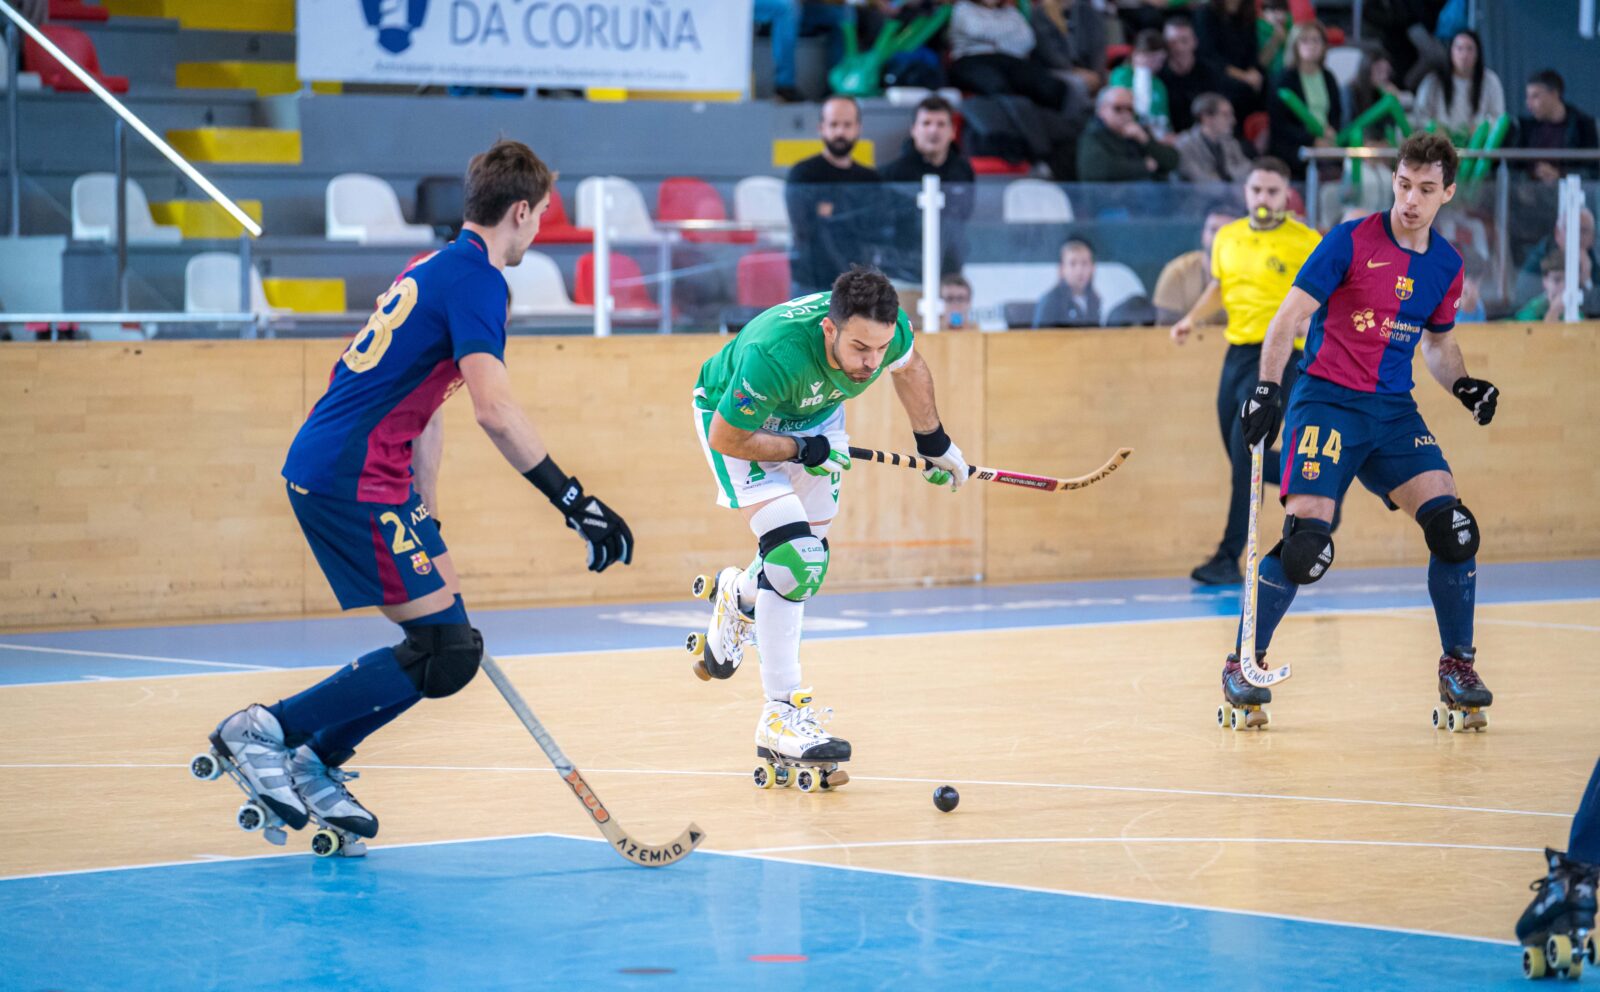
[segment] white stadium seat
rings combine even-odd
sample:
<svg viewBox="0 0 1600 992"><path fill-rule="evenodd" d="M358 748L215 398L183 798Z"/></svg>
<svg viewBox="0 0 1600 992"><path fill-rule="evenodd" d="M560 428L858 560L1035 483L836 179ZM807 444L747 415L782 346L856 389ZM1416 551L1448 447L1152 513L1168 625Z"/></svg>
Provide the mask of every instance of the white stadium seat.
<svg viewBox="0 0 1600 992"><path fill-rule="evenodd" d="M1329 49L1326 54L1324 65L1331 72L1341 87L1349 88L1357 77L1362 57L1361 49L1354 46L1338 46Z"/></svg>
<svg viewBox="0 0 1600 992"><path fill-rule="evenodd" d="M576 223L578 227L595 228L599 196L602 189L608 190L611 196L607 216L608 227L613 240L654 241L658 238L642 193L634 183L626 178L591 176L581 181L577 186Z"/></svg>
<svg viewBox="0 0 1600 992"><path fill-rule="evenodd" d="M527 251L518 266L503 269L511 294L512 316L589 316L594 308L573 303L569 296L561 273L555 261L549 256L537 251Z"/></svg>
<svg viewBox="0 0 1600 992"><path fill-rule="evenodd" d="M1008 183L1004 191L1002 212L1004 223L1067 223L1074 221L1074 212L1066 193L1059 185L1037 178L1020 178Z"/></svg>
<svg viewBox="0 0 1600 992"><path fill-rule="evenodd" d="M73 240L115 242L116 177L109 173L87 173L75 179L70 190ZM131 244L175 244L182 241L182 231L174 226L157 225L153 220L147 199L140 185L130 177L126 189L127 241Z"/></svg>
<svg viewBox="0 0 1600 992"><path fill-rule="evenodd" d="M783 179L767 176L751 176L740 180L735 186L733 194L734 219L739 222L781 226L783 230L766 230L761 233L761 239L787 246L793 237L790 230L785 199L785 183Z"/></svg>
<svg viewBox="0 0 1600 992"><path fill-rule="evenodd" d="M1092 286L1096 294L1100 298L1102 322L1122 303L1135 296L1147 295L1143 283L1131 268L1121 263L1096 261Z"/></svg>
<svg viewBox="0 0 1600 992"><path fill-rule="evenodd" d="M429 225L411 224L405 221L398 197L388 182L375 176L359 173L348 173L337 176L328 183L325 195L325 231L327 240L373 245L425 245L434 242L434 231Z"/></svg>
<svg viewBox="0 0 1600 992"><path fill-rule="evenodd" d="M239 313L239 255L227 252L202 252L190 258L185 268L185 311L189 313ZM251 313L274 313L278 311L268 305L259 272L251 266Z"/></svg>

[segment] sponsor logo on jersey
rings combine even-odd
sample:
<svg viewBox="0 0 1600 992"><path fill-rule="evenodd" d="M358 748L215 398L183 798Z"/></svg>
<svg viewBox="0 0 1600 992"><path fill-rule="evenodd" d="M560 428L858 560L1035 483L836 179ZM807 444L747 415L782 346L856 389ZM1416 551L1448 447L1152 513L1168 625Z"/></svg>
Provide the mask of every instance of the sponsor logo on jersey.
<svg viewBox="0 0 1600 992"><path fill-rule="evenodd" d="M763 402L767 401L768 397L762 394L751 386L747 379L742 379L741 384L746 392L757 399Z"/></svg>
<svg viewBox="0 0 1600 992"><path fill-rule="evenodd" d="M801 409L806 409L820 405L828 401L829 397L818 395L802 398L797 406Z"/></svg>
<svg viewBox="0 0 1600 992"><path fill-rule="evenodd" d="M818 394L823 384L821 381L810 383L810 390L813 396Z"/></svg>
<svg viewBox="0 0 1600 992"><path fill-rule="evenodd" d="M1392 261L1376 262L1369 259L1366 263L1367 268L1377 268L1386 266L1392 264Z"/></svg>
<svg viewBox="0 0 1600 992"><path fill-rule="evenodd" d="M1414 281L1411 277L1403 276L1398 276L1395 288L1395 293L1398 298L1403 301L1410 299L1414 291Z"/></svg>
<svg viewBox="0 0 1600 992"><path fill-rule="evenodd" d="M410 556L411 565L416 574L421 575L426 575L432 572L433 567L428 555L425 551L418 551Z"/></svg>
<svg viewBox="0 0 1600 992"><path fill-rule="evenodd" d="M1307 480L1315 480L1319 478L1320 474L1320 463L1315 461L1306 461L1302 463L1301 473L1303 478Z"/></svg>
<svg viewBox="0 0 1600 992"><path fill-rule="evenodd" d="M755 403L753 399L742 391L736 390L734 393L734 403L737 409L743 414L752 416L756 414Z"/></svg>
<svg viewBox="0 0 1600 992"><path fill-rule="evenodd" d="M1356 333L1363 333L1373 327L1376 322L1375 312L1371 309L1353 311L1352 316L1352 322Z"/></svg>
<svg viewBox="0 0 1600 992"><path fill-rule="evenodd" d="M1380 336L1387 340L1393 340L1408 344L1421 330L1421 326L1404 321L1399 321L1386 316L1383 320L1379 330Z"/></svg>
<svg viewBox="0 0 1600 992"><path fill-rule="evenodd" d="M1265 263L1270 270L1280 275L1285 275L1288 271L1287 267L1284 262L1274 256L1270 256Z"/></svg>
<svg viewBox="0 0 1600 992"><path fill-rule="evenodd" d="M361 5L368 26L377 30L377 45L391 54L399 54L411 47L411 34L423 24L430 0L361 0Z"/></svg>
<svg viewBox="0 0 1600 992"><path fill-rule="evenodd" d="M419 504L419 506L410 513L410 522L413 527L419 524L424 520L427 519L432 515L425 504Z"/></svg>
<svg viewBox="0 0 1600 992"><path fill-rule="evenodd" d="M1437 442L1433 435L1428 434L1424 435L1419 435L1414 437L1414 448L1429 446L1437 446Z"/></svg>
<svg viewBox="0 0 1600 992"><path fill-rule="evenodd" d="M830 394L830 399L838 399L843 398L845 394L837 389L833 389Z"/></svg>

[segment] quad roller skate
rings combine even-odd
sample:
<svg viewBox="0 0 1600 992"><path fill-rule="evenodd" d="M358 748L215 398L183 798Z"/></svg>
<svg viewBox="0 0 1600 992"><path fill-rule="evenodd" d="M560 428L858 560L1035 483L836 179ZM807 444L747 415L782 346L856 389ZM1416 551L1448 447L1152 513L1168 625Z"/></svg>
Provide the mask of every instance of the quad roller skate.
<svg viewBox="0 0 1600 992"><path fill-rule="evenodd" d="M796 787L803 792L830 791L846 784L850 776L838 766L852 757L849 741L828 735L821 726L831 719L832 708L819 712L812 708L813 697L809 688L792 692L789 700L767 700L756 733L756 752L760 762L753 771L753 783L760 789Z"/></svg>
<svg viewBox="0 0 1600 992"><path fill-rule="evenodd" d="M1594 928L1596 909L1596 887L1600 866L1576 861L1557 851L1546 849L1548 875L1529 884L1536 894L1516 925L1516 935L1523 947L1522 964L1524 976L1531 979L1557 976L1573 979L1580 978L1585 961L1593 966L1597 955Z"/></svg>
<svg viewBox="0 0 1600 992"><path fill-rule="evenodd" d="M1226 660L1222 675L1224 703L1218 706L1216 713L1218 726L1239 732L1251 729L1266 729L1270 721L1270 713L1263 707L1271 701L1272 697L1270 688L1253 686L1244 679L1240 660L1236 654L1229 654ZM1264 653L1257 658L1258 667L1264 658Z"/></svg>
<svg viewBox="0 0 1600 992"><path fill-rule="evenodd" d="M1469 646L1453 648L1441 657L1438 670L1440 704L1433 708L1432 721L1435 728L1452 732L1483 731L1489 727L1488 716L1484 711L1492 702L1493 696L1474 669L1475 649Z"/></svg>
<svg viewBox="0 0 1600 992"><path fill-rule="evenodd" d="M685 648L695 659L692 670L701 681L730 678L742 662L744 646L755 642L754 618L740 609L738 603L737 582L744 569L730 565L714 575L698 575L693 581L690 592L696 599L709 600L713 603L712 620L706 633L692 632L687 637Z"/></svg>

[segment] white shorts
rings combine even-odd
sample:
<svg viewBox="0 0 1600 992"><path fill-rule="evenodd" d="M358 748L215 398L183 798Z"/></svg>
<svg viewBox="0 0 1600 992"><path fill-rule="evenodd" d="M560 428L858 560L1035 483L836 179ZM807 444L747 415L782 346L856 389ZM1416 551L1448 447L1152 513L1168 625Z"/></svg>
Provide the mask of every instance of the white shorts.
<svg viewBox="0 0 1600 992"><path fill-rule="evenodd" d="M717 452L711 448L707 437L714 411L701 409L697 403L693 410L696 430L708 463L716 480L718 504L729 509L756 505L791 493L800 497L809 521L816 523L831 521L837 513L843 473L835 472L828 475L811 475L799 462L750 462ZM808 433L826 435L832 448L839 451L848 450L849 439L845 429L844 409L842 404L829 418Z"/></svg>

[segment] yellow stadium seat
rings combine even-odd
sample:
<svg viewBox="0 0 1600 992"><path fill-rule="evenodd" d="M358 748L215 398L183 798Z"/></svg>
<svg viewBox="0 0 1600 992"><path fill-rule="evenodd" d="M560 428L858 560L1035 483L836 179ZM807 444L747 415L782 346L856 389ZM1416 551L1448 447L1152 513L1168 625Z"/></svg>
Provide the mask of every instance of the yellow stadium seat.
<svg viewBox="0 0 1600 992"><path fill-rule="evenodd" d="M807 158L820 154L823 149L820 139L774 139L772 151L772 162L775 167L787 167ZM875 145L870 139L861 139L855 147L851 157L858 163L870 167L875 165Z"/></svg>
<svg viewBox="0 0 1600 992"><path fill-rule="evenodd" d="M274 307L298 313L337 313L346 311L346 288L343 278L264 278L262 282L267 302Z"/></svg>
<svg viewBox="0 0 1600 992"><path fill-rule="evenodd" d="M224 163L276 164L301 164L301 137L299 131L242 127L214 127L188 130L167 131L167 140L183 155L197 161Z"/></svg>
<svg viewBox="0 0 1600 992"><path fill-rule="evenodd" d="M244 232L243 228L221 205L211 200L177 200L151 203L150 212L157 223L175 226L181 230L184 238L233 238ZM262 219L262 206L260 200L237 200L238 205L260 225Z"/></svg>
<svg viewBox="0 0 1600 992"><path fill-rule="evenodd" d="M296 92L300 87L294 63L286 62L221 61L217 62L183 62L176 66L176 85L180 88L223 89L251 89L262 97Z"/></svg>

